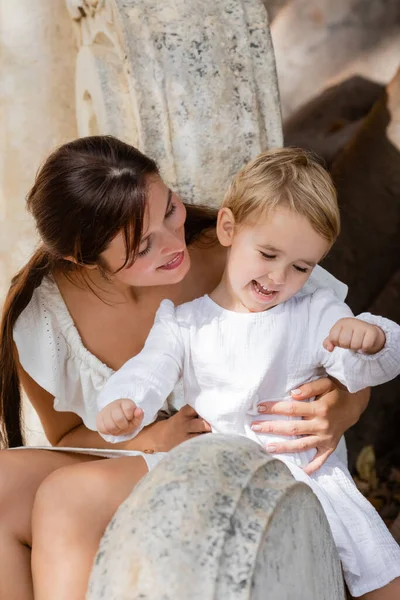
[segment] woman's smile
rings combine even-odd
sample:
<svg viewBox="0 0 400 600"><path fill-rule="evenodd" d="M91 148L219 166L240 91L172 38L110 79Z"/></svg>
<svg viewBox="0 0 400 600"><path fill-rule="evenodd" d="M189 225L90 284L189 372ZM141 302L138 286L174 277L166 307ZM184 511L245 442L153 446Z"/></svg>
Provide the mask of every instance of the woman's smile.
<svg viewBox="0 0 400 600"><path fill-rule="evenodd" d="M173 258L171 259L166 263L157 268L159 269L168 270L173 270L177 268L181 265L184 260L185 255L185 251L184 250L182 251L177 253L173 255Z"/></svg>

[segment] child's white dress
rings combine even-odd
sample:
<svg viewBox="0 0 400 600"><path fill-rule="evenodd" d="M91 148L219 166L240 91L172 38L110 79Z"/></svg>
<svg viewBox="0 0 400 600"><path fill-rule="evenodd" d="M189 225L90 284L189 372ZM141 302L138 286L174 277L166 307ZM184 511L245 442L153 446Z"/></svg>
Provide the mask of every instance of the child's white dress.
<svg viewBox="0 0 400 600"><path fill-rule="evenodd" d="M298 296L265 312L253 313L236 313L221 308L207 296L175 308L171 300L162 302L143 351L124 365L107 383L98 400L99 409L118 398L130 398L144 409L143 426L150 424L179 379L183 375L185 399L217 432L244 435L264 445L282 437L268 434L256 434L250 427L255 419L272 420L274 416L262 416L257 413L257 405L264 400L290 398L290 391L303 383L324 375L325 371L340 381L352 392L388 381L400 373L400 327L386 319L366 314L360 315L361 319L378 324L386 333L386 345L379 354L369 356L337 348L329 354L321 344L335 322L340 318L352 316L350 309L329 290L320 289L306 296ZM297 480L306 482L319 498L330 524L343 566L346 581L352 595L357 596L381 587L400 575L400 549L375 510L357 489L347 469L336 453L332 454L317 473L307 477L301 467L309 463L316 451L307 451L302 453L279 455ZM116 442L132 436L103 436Z"/></svg>

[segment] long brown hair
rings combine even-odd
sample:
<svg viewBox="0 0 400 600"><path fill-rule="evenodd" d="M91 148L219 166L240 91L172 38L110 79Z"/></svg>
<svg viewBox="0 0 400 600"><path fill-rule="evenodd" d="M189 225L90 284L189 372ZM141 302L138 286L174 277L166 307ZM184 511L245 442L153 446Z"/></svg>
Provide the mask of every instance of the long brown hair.
<svg viewBox="0 0 400 600"><path fill-rule="evenodd" d="M15 447L23 444L21 420L21 400L16 351L13 341L13 329L18 318L29 303L35 290L41 283L44 277L56 269L66 272L72 269L80 269L79 265L97 265L106 277L106 270L100 256L119 232L123 233L126 249L126 259L123 266L132 264L139 249L147 198L147 180L149 176L159 174L156 163L135 148L111 136L93 136L79 139L62 146L52 153L38 172L35 182L27 197L27 206L35 220L42 244L29 261L13 279L5 302L0 329L0 447ZM216 226L216 210L187 205L187 243L192 243L206 230ZM76 265L63 257L70 257L76 261Z"/></svg>

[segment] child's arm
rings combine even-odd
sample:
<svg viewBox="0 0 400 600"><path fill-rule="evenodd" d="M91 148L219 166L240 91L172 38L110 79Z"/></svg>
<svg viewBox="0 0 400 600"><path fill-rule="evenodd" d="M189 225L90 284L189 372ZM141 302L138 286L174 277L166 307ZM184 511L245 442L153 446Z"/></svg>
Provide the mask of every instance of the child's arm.
<svg viewBox="0 0 400 600"><path fill-rule="evenodd" d="M312 325L311 332L311 343L316 343L317 360L325 369L329 375L337 379L347 387L351 393L370 386L382 384L396 377L400 372L400 327L396 323L384 318L365 313L356 318L352 316L350 308L325 292L317 295L315 305L310 307L310 312Z"/></svg>
<svg viewBox="0 0 400 600"><path fill-rule="evenodd" d="M131 359L108 380L97 400L97 405L99 412L96 422L99 432L106 441L116 443L126 441L135 437L143 427L153 422L162 406L181 376L184 352L184 348L178 324L175 317L175 310L171 301L163 301L157 313L155 322L150 332L143 349L139 354Z"/></svg>

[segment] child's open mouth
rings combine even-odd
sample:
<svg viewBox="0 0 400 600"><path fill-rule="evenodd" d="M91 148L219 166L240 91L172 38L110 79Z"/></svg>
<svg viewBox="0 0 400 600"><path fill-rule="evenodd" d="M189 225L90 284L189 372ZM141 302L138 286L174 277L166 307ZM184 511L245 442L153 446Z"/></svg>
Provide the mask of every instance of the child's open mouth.
<svg viewBox="0 0 400 600"><path fill-rule="evenodd" d="M275 299L278 293L276 290L271 290L263 286L255 280L252 280L252 287L254 292L259 299L265 302L269 302L274 299Z"/></svg>

